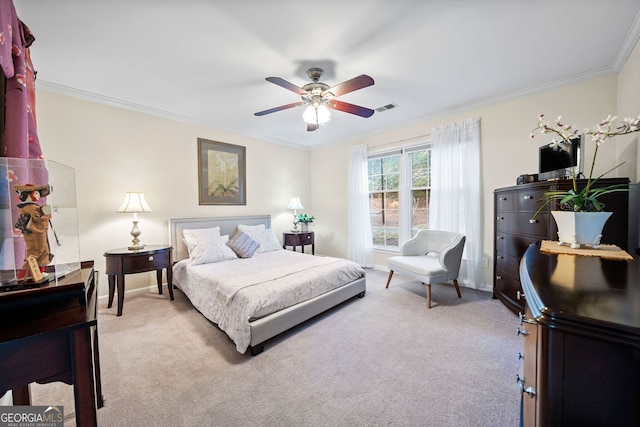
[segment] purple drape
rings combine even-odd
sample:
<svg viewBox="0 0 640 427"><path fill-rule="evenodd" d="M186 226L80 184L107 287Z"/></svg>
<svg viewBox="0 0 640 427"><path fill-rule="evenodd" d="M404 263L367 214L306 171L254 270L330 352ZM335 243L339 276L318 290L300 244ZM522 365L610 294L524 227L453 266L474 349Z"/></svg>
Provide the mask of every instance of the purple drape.
<svg viewBox="0 0 640 427"><path fill-rule="evenodd" d="M25 254L25 245L21 232L13 227L19 215L17 205L19 201L13 187L17 184L29 184L44 185L48 183L48 175L36 129L35 104L35 74L30 55L29 49L35 38L29 29L18 17L12 0L0 0L0 66L6 78L5 103L5 122L1 156L6 158L0 183L2 187L1 201L2 207L2 270L10 269L12 265L17 269L21 268ZM13 245L5 245L9 238L13 241Z"/></svg>
<svg viewBox="0 0 640 427"><path fill-rule="evenodd" d="M5 98L6 114L3 157L42 159L42 152L36 130L35 109L35 75L29 52L29 48L35 39L33 35L25 24L20 21L11 0L0 0L0 65L6 77L6 89Z"/></svg>

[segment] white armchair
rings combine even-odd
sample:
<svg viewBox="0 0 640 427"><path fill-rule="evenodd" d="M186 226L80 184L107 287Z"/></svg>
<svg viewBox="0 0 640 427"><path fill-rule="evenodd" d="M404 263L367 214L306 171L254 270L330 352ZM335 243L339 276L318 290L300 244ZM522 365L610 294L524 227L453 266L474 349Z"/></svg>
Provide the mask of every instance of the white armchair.
<svg viewBox="0 0 640 427"><path fill-rule="evenodd" d="M427 303L428 308L431 308L431 283L453 280L458 297L462 298L457 280L466 237L464 235L451 232L431 230L420 230L415 237L405 242L401 247L401 255L388 258L388 267L390 271L385 288L388 288L394 271L413 278L426 285Z"/></svg>

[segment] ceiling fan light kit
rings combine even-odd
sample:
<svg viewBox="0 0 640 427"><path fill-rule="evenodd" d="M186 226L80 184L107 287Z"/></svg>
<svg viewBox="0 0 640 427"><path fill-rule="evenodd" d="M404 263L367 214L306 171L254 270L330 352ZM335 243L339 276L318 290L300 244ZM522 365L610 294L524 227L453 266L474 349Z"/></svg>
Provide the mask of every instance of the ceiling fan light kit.
<svg viewBox="0 0 640 427"><path fill-rule="evenodd" d="M302 101L288 104L255 113L256 116L261 116L291 108L306 105L302 118L307 125L307 131L317 131L320 125L326 123L330 120L330 109L341 111L362 117L367 118L374 114L374 110L345 102L335 100L334 98L374 84L374 80L370 77L363 74L332 87L319 81L324 70L318 68L310 68L307 73L312 82L300 87L278 77L267 77L266 80L296 93L301 96Z"/></svg>
<svg viewBox="0 0 640 427"><path fill-rule="evenodd" d="M319 106L311 105L307 106L303 114L303 120L308 124L313 124L320 125L326 123L330 120L330 110L323 104L317 105Z"/></svg>

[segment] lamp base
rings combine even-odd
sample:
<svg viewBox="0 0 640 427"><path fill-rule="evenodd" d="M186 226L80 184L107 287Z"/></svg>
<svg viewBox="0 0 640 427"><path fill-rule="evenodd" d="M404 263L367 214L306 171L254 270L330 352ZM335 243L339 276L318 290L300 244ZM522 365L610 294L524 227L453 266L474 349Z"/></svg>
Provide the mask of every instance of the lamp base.
<svg viewBox="0 0 640 427"><path fill-rule="evenodd" d="M137 220L133 220L133 227L130 234L134 238L132 239L132 243L129 247L128 245L128 250L133 250L133 251L142 249L146 246L145 244L141 244L139 239L138 238L141 233L141 232L138 226L138 222Z"/></svg>

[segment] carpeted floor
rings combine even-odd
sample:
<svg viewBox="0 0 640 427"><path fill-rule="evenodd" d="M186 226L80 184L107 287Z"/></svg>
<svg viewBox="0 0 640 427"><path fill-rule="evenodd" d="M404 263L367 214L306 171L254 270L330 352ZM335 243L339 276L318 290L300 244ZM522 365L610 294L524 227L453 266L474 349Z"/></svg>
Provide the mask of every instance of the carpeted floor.
<svg viewBox="0 0 640 427"><path fill-rule="evenodd" d="M453 285L433 285L433 309L427 310L424 286L396 274L389 289L384 288L387 273L368 269L366 297L355 298L268 342L263 353L255 357L239 354L228 337L196 311L179 290L174 301L150 291L126 295L123 317L115 317L115 308L106 309L106 301L99 301L99 331L104 407L98 410L99 426L479 426L517 426L519 411L519 393L515 378L521 367L518 357L522 342L516 335L517 318L489 293L462 288L462 299L457 299ZM66 425L75 425L72 386L55 383L46 385L32 385L32 404L65 406Z"/></svg>

